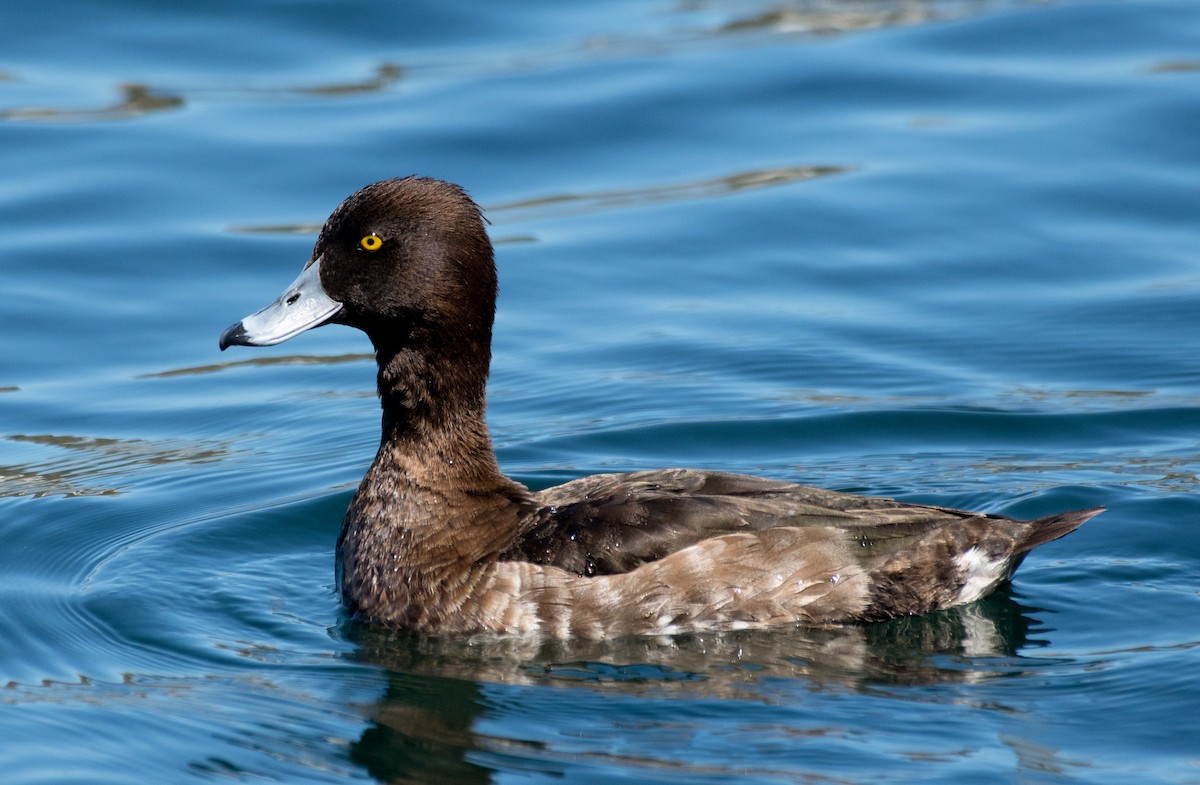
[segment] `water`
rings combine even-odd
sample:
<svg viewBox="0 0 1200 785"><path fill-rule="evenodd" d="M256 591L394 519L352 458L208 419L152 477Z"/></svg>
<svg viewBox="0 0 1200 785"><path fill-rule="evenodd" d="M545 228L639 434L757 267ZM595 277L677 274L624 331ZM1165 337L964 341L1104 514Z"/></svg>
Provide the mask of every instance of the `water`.
<svg viewBox="0 0 1200 785"><path fill-rule="evenodd" d="M283 782L1200 782L1200 543L1198 537L1200 231L1200 6L1190 2L616 2L601 4L153 3L10 4L0 11L0 325L0 765L6 783ZM315 227L343 197L367 182L414 171L463 183L489 210L502 278L489 415L505 471L536 488L593 472L684 465L757 473L840 489L1030 516L1103 503L1110 512L1030 557L1013 587L981 603L931 617L838 631L782 630L603 643L443 641L383 634L347 623L332 591L332 551L341 514L379 438L371 359L361 334L331 326L271 350L216 352L219 331L272 298L307 259Z"/></svg>

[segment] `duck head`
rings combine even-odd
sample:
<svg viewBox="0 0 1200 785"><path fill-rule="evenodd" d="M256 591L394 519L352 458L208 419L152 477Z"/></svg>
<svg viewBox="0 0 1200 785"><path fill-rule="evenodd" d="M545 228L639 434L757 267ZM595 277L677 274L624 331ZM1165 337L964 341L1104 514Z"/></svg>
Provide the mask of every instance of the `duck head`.
<svg viewBox="0 0 1200 785"><path fill-rule="evenodd" d="M307 330L329 323L344 324L364 330L378 351L394 351L415 340L442 338L461 352L471 345L489 345L497 287L492 247L478 206L456 185L427 178L409 177L372 183L346 199L327 220L300 275L272 304L226 329L219 339L221 350L233 345L266 346L284 342Z"/></svg>
<svg viewBox="0 0 1200 785"><path fill-rule="evenodd" d="M310 329L332 323L353 326L366 333L375 348L380 371L379 386L385 409L443 408L460 403L481 410L489 365L497 286L493 252L479 207L456 185L427 178L409 177L372 183L346 199L329 217L301 274L272 304L226 329L220 337L221 350L233 345L266 346L286 341Z"/></svg>

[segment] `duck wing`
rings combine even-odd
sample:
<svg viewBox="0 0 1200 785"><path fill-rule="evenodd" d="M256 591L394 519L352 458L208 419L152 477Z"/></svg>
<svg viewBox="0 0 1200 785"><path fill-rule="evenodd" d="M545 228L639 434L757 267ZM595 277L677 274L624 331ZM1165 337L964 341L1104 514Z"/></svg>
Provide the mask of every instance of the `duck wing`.
<svg viewBox="0 0 1200 785"><path fill-rule="evenodd" d="M886 498L854 495L739 474L680 469L594 475L534 494L534 510L524 519L521 535L500 558L558 567L583 576L622 574L705 540L722 535L784 527L802 528L827 527L842 532L860 560L879 563L904 552L926 550L918 545L938 529L959 527L963 522L1011 521L1000 516L901 502ZM1086 517L1050 526L998 527L992 535L1006 540L1010 552L1021 552L1063 535L1082 524Z"/></svg>

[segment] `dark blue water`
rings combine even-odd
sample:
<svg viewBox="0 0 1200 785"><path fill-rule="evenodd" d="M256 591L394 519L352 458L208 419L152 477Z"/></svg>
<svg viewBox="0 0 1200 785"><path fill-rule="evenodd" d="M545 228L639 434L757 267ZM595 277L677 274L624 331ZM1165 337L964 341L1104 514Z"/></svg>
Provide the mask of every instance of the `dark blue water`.
<svg viewBox="0 0 1200 785"><path fill-rule="evenodd" d="M1200 783L1200 447L1200 6L1192 2L806 2L414 3L145 2L5 4L0 19L0 635L0 769L5 783L288 782L772 782ZM467 642L384 635L346 622L332 589L332 552L342 512L378 441L373 363L360 333L332 326L270 350L217 353L218 332L274 297L307 259L316 227L342 198L367 182L411 172L462 182L489 211L502 277L489 415L504 469L535 488L599 471L680 465L748 472L840 489L1029 516L1102 503L1110 512L1030 557L1010 590L954 612L849 630L790 630L593 643Z"/></svg>

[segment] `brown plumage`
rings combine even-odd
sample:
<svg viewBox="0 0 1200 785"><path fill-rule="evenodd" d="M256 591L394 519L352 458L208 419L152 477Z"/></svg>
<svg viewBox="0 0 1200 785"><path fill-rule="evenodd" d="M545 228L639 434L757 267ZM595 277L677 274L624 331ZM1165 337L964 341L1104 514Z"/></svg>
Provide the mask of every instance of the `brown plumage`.
<svg viewBox="0 0 1200 785"><path fill-rule="evenodd" d="M435 633L538 634L592 638L788 624L829 625L923 613L978 599L1009 578L1028 550L1073 531L1101 509L1070 512L1028 522L990 515L834 492L737 474L675 469L587 477L536 493L500 474L485 422L485 394L497 284L492 249L478 208L459 187L439 181L413 177L374 183L350 197L331 214L301 275L274 304L224 331L220 345L269 345L325 323L344 323L365 331L376 349L383 416L381 446L347 511L337 549L338 586L349 612L374 623Z"/></svg>

